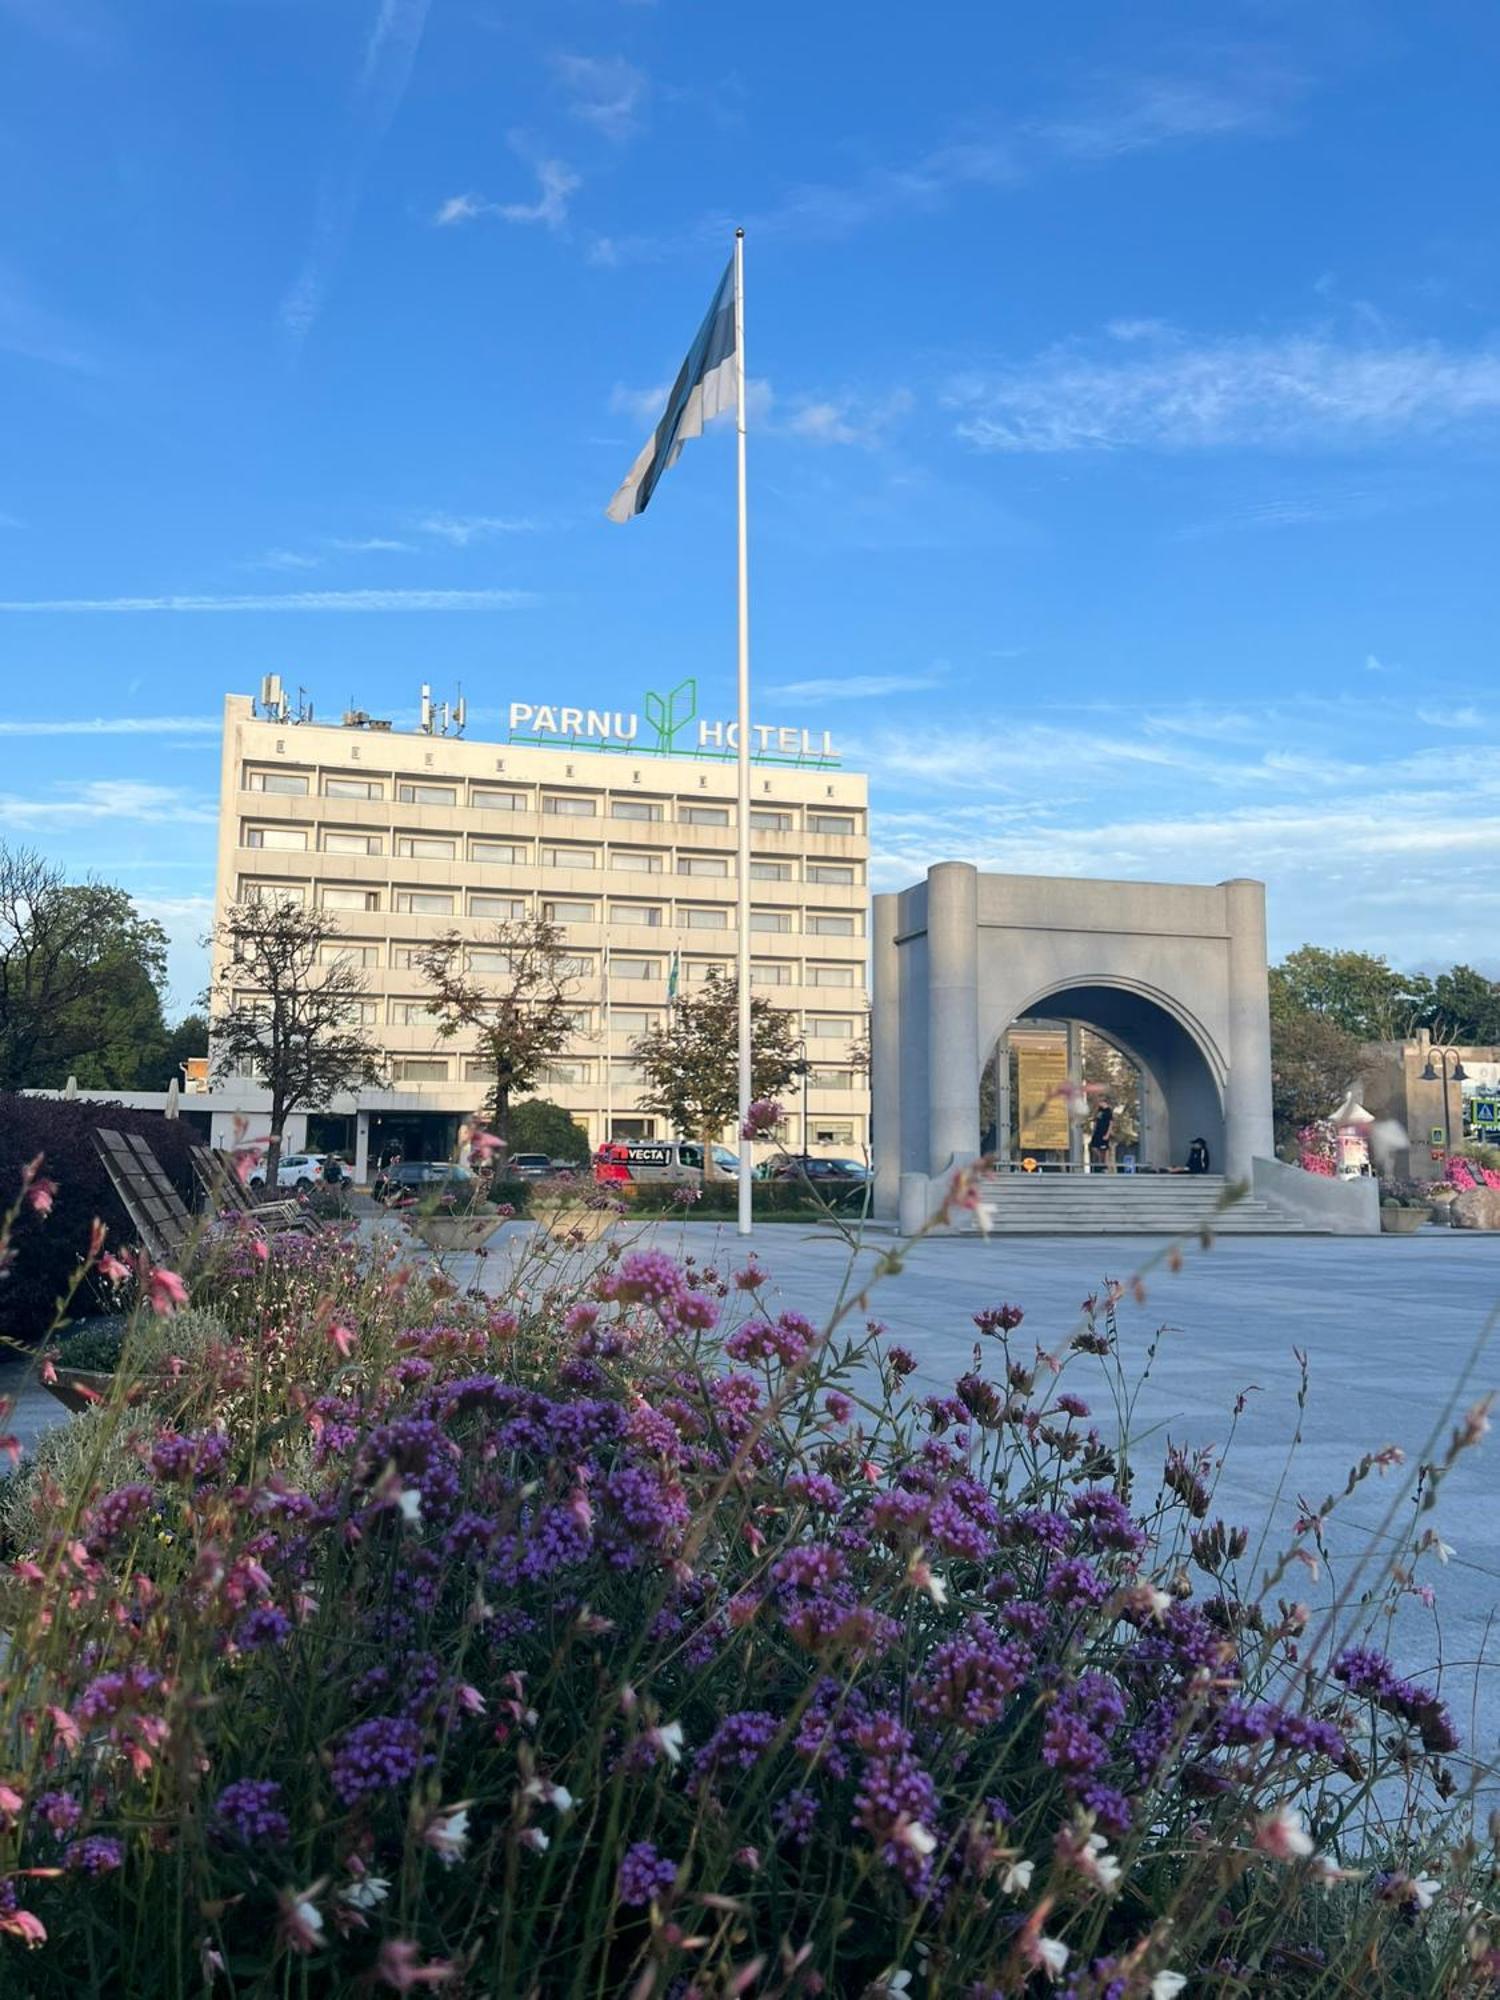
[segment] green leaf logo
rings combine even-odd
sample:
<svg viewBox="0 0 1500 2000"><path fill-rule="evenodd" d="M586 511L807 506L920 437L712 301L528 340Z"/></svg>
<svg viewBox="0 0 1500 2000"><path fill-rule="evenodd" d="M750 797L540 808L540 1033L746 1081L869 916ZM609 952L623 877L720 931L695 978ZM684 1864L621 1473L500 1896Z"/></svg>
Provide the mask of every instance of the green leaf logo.
<svg viewBox="0 0 1500 2000"><path fill-rule="evenodd" d="M674 750L677 734L695 718L697 711L697 690L695 678L687 678L667 695L649 691L645 698L646 720L656 732L657 740L654 748L662 754Z"/></svg>

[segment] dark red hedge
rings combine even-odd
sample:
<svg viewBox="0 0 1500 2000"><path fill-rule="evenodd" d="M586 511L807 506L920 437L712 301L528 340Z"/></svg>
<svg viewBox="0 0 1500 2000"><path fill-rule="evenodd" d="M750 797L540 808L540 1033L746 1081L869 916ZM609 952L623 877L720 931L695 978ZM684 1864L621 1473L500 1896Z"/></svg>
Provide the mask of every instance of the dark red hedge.
<svg viewBox="0 0 1500 2000"><path fill-rule="evenodd" d="M134 1233L101 1163L91 1135L101 1126L142 1135L190 1207L193 1202L193 1175L188 1151L198 1136L188 1122L112 1104L32 1098L0 1092L0 1212L7 1212L18 1195L24 1165L39 1154L44 1156L43 1173L58 1185L52 1214L43 1218L25 1207L15 1227L9 1268L0 1275L0 1334L34 1342L47 1331L57 1302L87 1249L94 1217L106 1224L110 1246L118 1250L134 1243ZM105 1308L106 1300L87 1283L74 1302L73 1317Z"/></svg>

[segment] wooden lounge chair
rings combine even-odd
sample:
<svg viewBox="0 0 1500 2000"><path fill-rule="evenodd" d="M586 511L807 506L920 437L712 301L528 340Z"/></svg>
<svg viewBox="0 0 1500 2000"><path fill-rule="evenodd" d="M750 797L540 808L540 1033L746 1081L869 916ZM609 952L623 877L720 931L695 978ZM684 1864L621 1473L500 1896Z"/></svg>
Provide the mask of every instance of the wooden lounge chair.
<svg viewBox="0 0 1500 2000"><path fill-rule="evenodd" d="M180 1262L194 1228L192 1217L147 1142L134 1134L124 1134L109 1128L95 1131L95 1143L113 1187L147 1251L155 1263L175 1266Z"/></svg>
<svg viewBox="0 0 1500 2000"><path fill-rule="evenodd" d="M247 1217L269 1230L311 1228L312 1221L302 1204L294 1198L256 1201L254 1195L241 1179L233 1153L198 1144L190 1149L190 1157L209 1204L215 1212Z"/></svg>

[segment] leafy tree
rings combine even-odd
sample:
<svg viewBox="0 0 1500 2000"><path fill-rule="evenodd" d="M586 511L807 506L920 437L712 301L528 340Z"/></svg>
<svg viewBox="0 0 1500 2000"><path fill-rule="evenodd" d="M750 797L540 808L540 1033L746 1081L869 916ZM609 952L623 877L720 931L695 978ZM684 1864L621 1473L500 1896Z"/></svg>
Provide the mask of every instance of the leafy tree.
<svg viewBox="0 0 1500 2000"><path fill-rule="evenodd" d="M486 949L496 949L508 968L499 978L469 972L464 939L452 931L422 950L416 963L434 991L427 1010L436 1018L438 1035L445 1040L472 1033L492 1079L484 1107L500 1137L510 1140L511 1098L532 1086L548 1062L563 1051L574 1034L570 956L562 928L544 919L524 918L496 926L485 939Z"/></svg>
<svg viewBox="0 0 1500 2000"><path fill-rule="evenodd" d="M379 1048L362 1032L353 1013L368 984L348 956L328 957L325 949L342 935L330 913L281 899L236 905L222 921L216 933L218 963L212 987L213 1075L257 1075L271 1095L271 1131L266 1168L266 1184L274 1189L285 1118L292 1110L324 1108L335 1094L383 1081Z"/></svg>
<svg viewBox="0 0 1500 2000"><path fill-rule="evenodd" d="M1490 1045L1500 1043L1500 985L1469 966L1460 964L1439 975L1433 983L1430 1017L1426 1022L1442 1040L1463 1044Z"/></svg>
<svg viewBox="0 0 1500 2000"><path fill-rule="evenodd" d="M588 1134L564 1108L548 1099L522 1099L513 1105L510 1112L509 1144L513 1153L532 1152L543 1153L553 1160L564 1162L585 1162L589 1156Z"/></svg>
<svg viewBox="0 0 1500 2000"><path fill-rule="evenodd" d="M726 1126L738 1119L738 982L712 973L695 996L678 998L665 1025L634 1040L631 1054L647 1082L639 1100L643 1108L665 1116L676 1134L700 1139L704 1147L705 1176L713 1177L713 1146ZM752 1099L774 1099L809 1069L794 1015L756 994L751 999Z"/></svg>
<svg viewBox="0 0 1500 2000"><path fill-rule="evenodd" d="M165 976L166 936L160 925L140 916L124 890L97 883L71 884L37 852L0 846L0 1088L59 1087L71 1072L87 1087L140 1088L142 1069L149 1066L166 1040L159 994Z"/></svg>
<svg viewBox="0 0 1500 2000"><path fill-rule="evenodd" d="M1411 1034L1424 1019L1433 999L1432 982L1422 975L1407 975L1391 969L1383 956L1304 945L1271 971L1271 990L1296 1006L1326 1019L1361 1041L1396 1040Z"/></svg>
<svg viewBox="0 0 1500 2000"><path fill-rule="evenodd" d="M1362 1041L1333 1018L1296 1003L1273 980L1271 1000L1272 1105L1277 1145L1288 1143L1304 1127L1331 1114L1358 1078L1362 1063Z"/></svg>

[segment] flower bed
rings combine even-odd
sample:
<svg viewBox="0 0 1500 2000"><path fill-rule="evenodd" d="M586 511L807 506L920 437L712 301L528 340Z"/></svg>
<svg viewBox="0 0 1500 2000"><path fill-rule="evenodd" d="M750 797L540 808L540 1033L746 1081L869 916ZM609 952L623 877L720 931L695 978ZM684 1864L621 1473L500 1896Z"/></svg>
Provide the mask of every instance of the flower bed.
<svg viewBox="0 0 1500 2000"><path fill-rule="evenodd" d="M0 1989L44 1996L446 1991L458 1996L1023 1995L1463 1994L1493 1992L1491 1864L1449 1824L1457 1732L1437 1689L1403 1676L1368 1639L1385 1625L1379 1591L1355 1628L1323 1627L1297 1598L1324 1516L1309 1516L1294 1549L1246 1564L1252 1536L1213 1513L1213 1455L1132 1456L1076 1390L1084 1367L1125 1407L1108 1293L1053 1352L1036 1349L1012 1305L979 1315L973 1366L943 1395L912 1393L916 1362L854 1301L833 1329L761 1305L767 1276L619 1246L581 1261L541 1249L503 1302L460 1295L444 1278L337 1239L293 1239L195 1280L196 1336L174 1352L171 1313L160 1313L145 1404L90 1412L7 1497L0 1845ZM1434 1536L1425 1524L1393 1565L1386 1589L1405 1591ZM1449 1459L1483 1433L1479 1410L1458 1426Z"/></svg>

